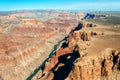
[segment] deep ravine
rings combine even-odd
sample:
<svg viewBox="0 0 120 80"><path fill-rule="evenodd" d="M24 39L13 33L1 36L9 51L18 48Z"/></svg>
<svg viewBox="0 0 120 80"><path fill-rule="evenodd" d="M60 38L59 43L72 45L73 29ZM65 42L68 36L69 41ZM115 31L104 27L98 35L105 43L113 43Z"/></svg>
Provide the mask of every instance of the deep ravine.
<svg viewBox="0 0 120 80"><path fill-rule="evenodd" d="M27 78L26 80L32 80L32 79L39 71L40 70L44 67L45 63L49 60L57 49L57 48L65 38L60 41L55 45L54 46L53 50L51 51L48 57L49 58L46 58L42 64L37 68L36 68L32 74L28 77Z"/></svg>

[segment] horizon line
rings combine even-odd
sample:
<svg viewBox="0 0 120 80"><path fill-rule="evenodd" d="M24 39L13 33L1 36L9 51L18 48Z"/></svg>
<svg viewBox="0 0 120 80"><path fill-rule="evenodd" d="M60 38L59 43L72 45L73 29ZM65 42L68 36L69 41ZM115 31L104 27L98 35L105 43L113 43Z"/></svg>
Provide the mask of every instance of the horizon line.
<svg viewBox="0 0 120 80"><path fill-rule="evenodd" d="M120 9L113 9L115 10L111 9L113 10L107 9L100 10L102 9L98 10L93 9L89 10L85 9L84 10L76 9L12 9L10 10L0 10L0 12L5 12L14 11L12 12L17 11L32 11L41 10L46 11L44 10L49 10L58 11L56 10L63 11L120 11Z"/></svg>

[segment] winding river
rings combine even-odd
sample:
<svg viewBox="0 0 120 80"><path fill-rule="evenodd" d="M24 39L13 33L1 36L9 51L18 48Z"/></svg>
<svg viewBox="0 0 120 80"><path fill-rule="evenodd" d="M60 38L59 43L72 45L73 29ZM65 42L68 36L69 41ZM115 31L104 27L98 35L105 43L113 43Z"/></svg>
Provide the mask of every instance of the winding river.
<svg viewBox="0 0 120 80"><path fill-rule="evenodd" d="M48 62L48 61L52 56L57 49L58 47L61 43L61 42L65 40L65 38L61 40L55 45L54 46L53 50L51 51L48 57L48 59L47 57L39 67L38 65L38 69L37 67L31 75L30 73L30 77L29 75L26 80L32 80L32 79L38 72L40 70L44 67L45 63Z"/></svg>

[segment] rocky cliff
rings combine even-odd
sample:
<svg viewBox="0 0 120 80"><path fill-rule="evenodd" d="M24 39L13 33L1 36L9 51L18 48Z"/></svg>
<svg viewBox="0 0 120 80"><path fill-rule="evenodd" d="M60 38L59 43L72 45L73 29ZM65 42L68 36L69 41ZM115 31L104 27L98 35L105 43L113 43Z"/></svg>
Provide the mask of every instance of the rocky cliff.
<svg viewBox="0 0 120 80"><path fill-rule="evenodd" d="M95 40L96 42L99 38L100 37L105 37L109 35L105 35L109 32L103 32L98 25L96 29L96 26L86 26L84 22L81 22L75 29L71 31L69 35L66 39L64 43L62 45L55 53L52 57L45 65L42 72L41 76L39 75L40 76L36 79L45 80L89 80L116 80L120 79L120 53L117 46L113 48L112 47L111 45L105 42L104 44L102 41L102 44L110 46L108 47L104 47L99 49L99 53L97 50L90 48L94 46L95 46ZM97 45L96 48L97 48L104 46L99 45L99 47ZM92 23L91 23L91 25L97 25ZM89 49L92 49L92 51L89 51ZM113 43L117 44L114 42L113 42ZM89 24L88 22L87 24ZM81 29L80 27L81 25ZM106 40L105 38L104 40ZM99 43L101 43L100 41Z"/></svg>
<svg viewBox="0 0 120 80"><path fill-rule="evenodd" d="M55 24L48 25L47 23L49 22L45 22L35 19L21 19L21 21L17 24L12 24L8 26L4 29L2 33L0 33L0 78L6 80L25 80L38 66L44 62L44 61L48 56L50 52L56 43L60 40L73 28L75 23L71 23L71 20L66 20L61 23L63 26L62 28L60 24L59 23L58 25L59 21L56 22L57 26L52 26ZM51 69L53 66L50 67L50 68ZM53 61L52 58L51 61ZM47 70L46 68L46 70L45 73ZM67 51L66 49L65 51Z"/></svg>
<svg viewBox="0 0 120 80"><path fill-rule="evenodd" d="M82 19L86 14L84 13L77 13L53 11L45 11L39 12L41 11L26 12L22 11L24 12L19 12L11 14L7 14L7 16L0 16L0 50L0 80L23 80L27 79L38 80L38 79L43 80L66 80L64 79L71 80L82 80L92 79L94 80L98 79L104 80L102 79L118 80L119 78L119 68L120 64L119 57L120 43L119 45L120 37L120 28L115 27L117 28L107 26L107 27L89 22L84 21L80 21L80 24L78 20ZM54 47L55 44L62 39L63 39L65 36L64 41L63 40L57 50L55 49L53 54L48 61L42 68L43 69L39 71L37 75L34 74L35 71L38 70L40 65L43 65L44 60L46 60L49 55L49 54ZM30 79L27 78L30 76ZM89 19L89 14L88 17Z"/></svg>
<svg viewBox="0 0 120 80"><path fill-rule="evenodd" d="M89 80L87 79L92 80L119 80L120 78L120 59L119 55L120 57L120 52L117 51L117 50L109 48L106 49L102 52L104 53L99 56L91 57L81 57L83 58L79 60L75 60L77 61L75 62L73 68L70 73L68 77L67 76L66 80Z"/></svg>

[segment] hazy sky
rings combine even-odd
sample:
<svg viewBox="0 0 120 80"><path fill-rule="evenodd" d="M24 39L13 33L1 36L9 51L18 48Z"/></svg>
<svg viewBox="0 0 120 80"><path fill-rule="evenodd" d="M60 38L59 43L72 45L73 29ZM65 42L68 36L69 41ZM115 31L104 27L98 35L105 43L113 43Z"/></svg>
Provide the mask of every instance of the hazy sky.
<svg viewBox="0 0 120 80"><path fill-rule="evenodd" d="M86 10L120 10L120 0L0 0L0 11L13 10L29 9L71 9Z"/></svg>

